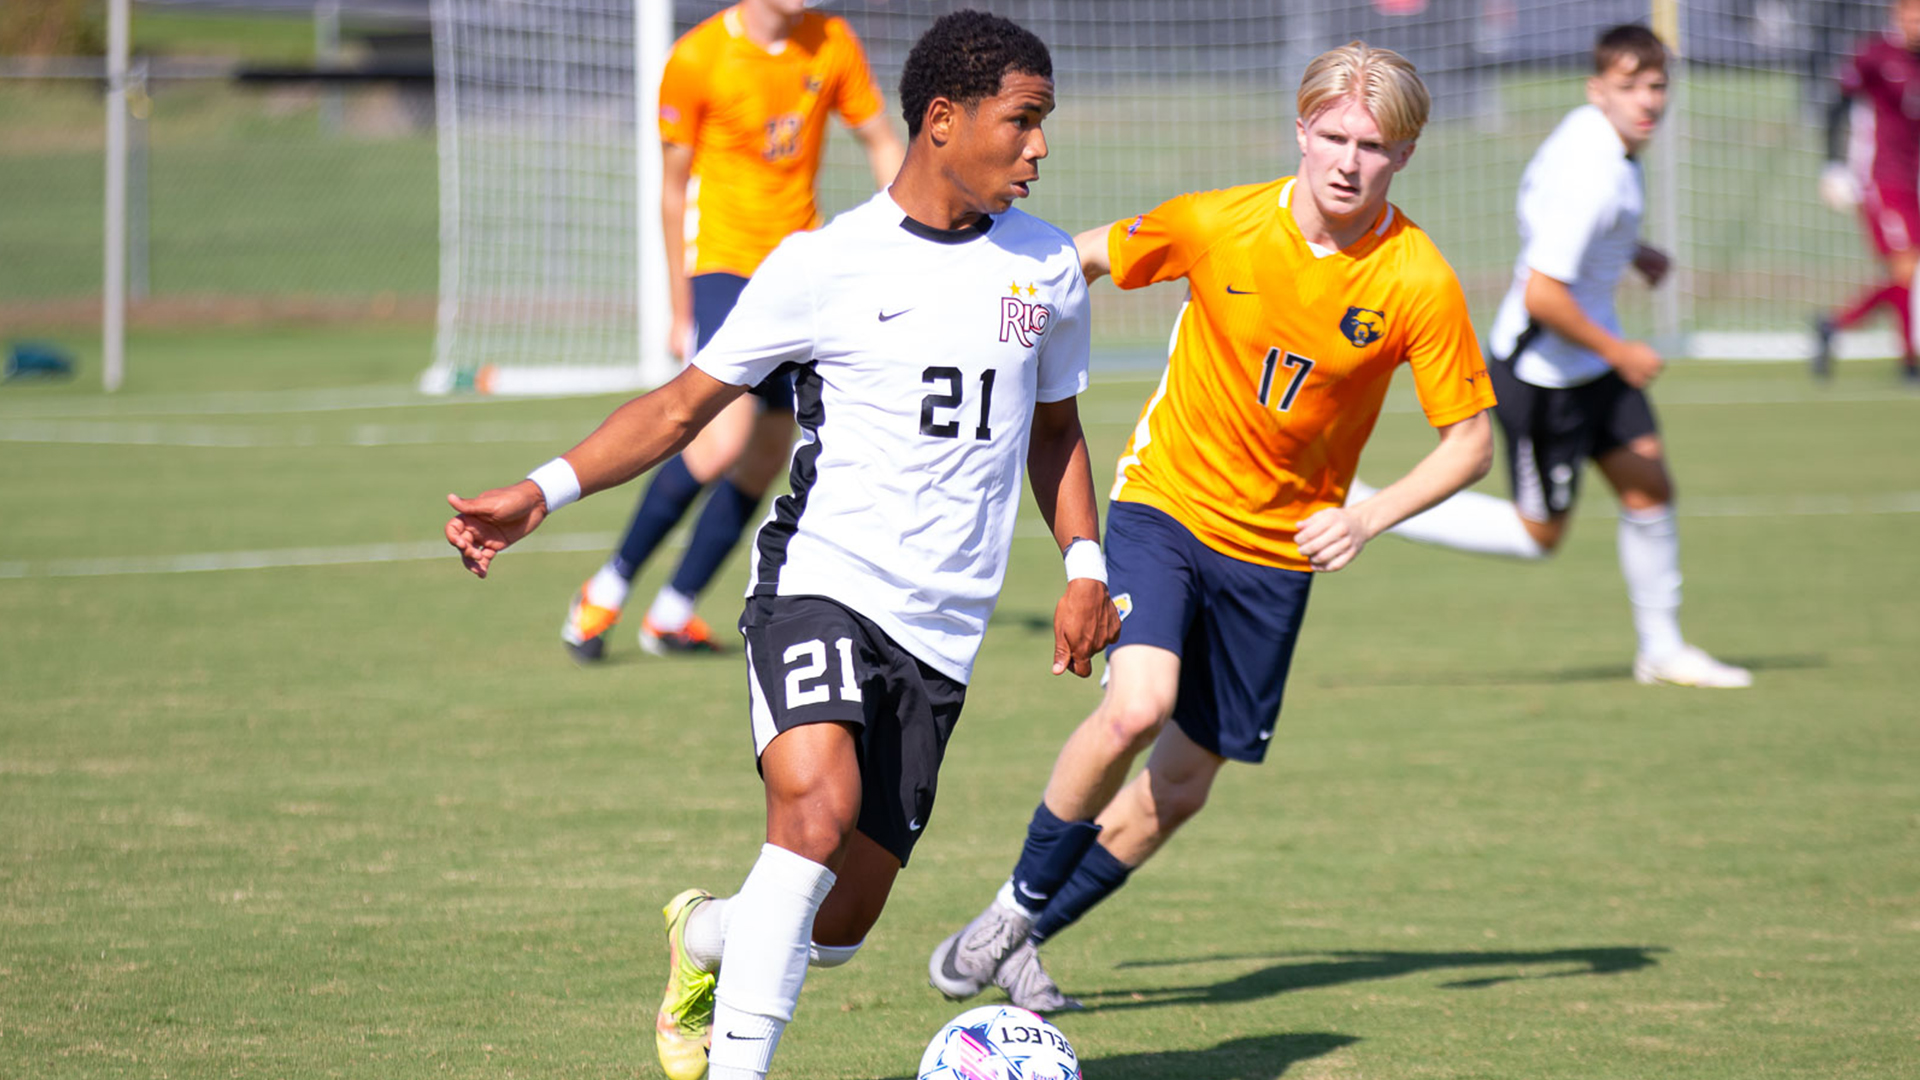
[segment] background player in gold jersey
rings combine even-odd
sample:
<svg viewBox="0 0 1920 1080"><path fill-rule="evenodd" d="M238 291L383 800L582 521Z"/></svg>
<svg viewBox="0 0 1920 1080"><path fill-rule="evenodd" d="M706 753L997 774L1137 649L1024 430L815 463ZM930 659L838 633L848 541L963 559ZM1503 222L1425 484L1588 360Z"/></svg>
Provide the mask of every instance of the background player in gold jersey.
<svg viewBox="0 0 1920 1080"><path fill-rule="evenodd" d="M759 263L790 233L820 224L814 189L830 113L836 113L865 148L877 188L884 188L896 175L905 152L887 117L857 37L844 20L808 10L804 0L744 0L700 23L675 43L662 76L659 123L663 154L662 222L672 301L669 352L683 360L713 337ZM655 599L641 627L639 643L651 653L715 648L708 626L694 614L694 602L731 552L787 458L794 435L791 377L782 371L717 416L682 453L661 467L643 496L619 547L597 573L577 590L562 628L562 642L579 661L599 660L639 568L677 524L706 485L714 484L676 573Z"/></svg>
<svg viewBox="0 0 1920 1080"><path fill-rule="evenodd" d="M1011 878L983 913L935 948L929 981L950 998L968 997L994 981L1030 1010L1072 1007L1041 967L1035 947L1113 891L1201 807L1224 761L1260 762L1272 735L1314 571L1340 570L1379 532L1475 481L1491 467L1490 388L1458 280L1426 235L1386 199L1391 180L1408 162L1428 114L1429 96L1410 63L1393 53L1356 42L1321 55L1308 66L1298 92L1299 175L1263 184L1177 197L1142 215L1076 238L1088 279L1110 272L1123 289L1184 278L1189 291L1167 367L1119 463L1108 516L1108 570L1123 629L1109 654L1107 694L1061 750ZM1395 369L1408 364L1439 445L1408 474L1360 507L1345 508L1347 489ZM1134 757L1152 747L1146 768L1123 786Z"/></svg>

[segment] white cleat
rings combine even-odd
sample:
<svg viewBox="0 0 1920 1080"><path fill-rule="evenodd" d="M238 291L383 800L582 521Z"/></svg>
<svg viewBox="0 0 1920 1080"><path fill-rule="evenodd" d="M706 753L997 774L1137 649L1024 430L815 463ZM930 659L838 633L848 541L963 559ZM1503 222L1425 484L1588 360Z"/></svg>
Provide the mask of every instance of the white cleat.
<svg viewBox="0 0 1920 1080"><path fill-rule="evenodd" d="M1632 673L1637 682L1650 685L1658 683L1705 688L1746 688L1752 685L1752 676L1749 670L1718 661L1696 646L1686 645L1674 653L1657 659L1642 655L1636 657Z"/></svg>

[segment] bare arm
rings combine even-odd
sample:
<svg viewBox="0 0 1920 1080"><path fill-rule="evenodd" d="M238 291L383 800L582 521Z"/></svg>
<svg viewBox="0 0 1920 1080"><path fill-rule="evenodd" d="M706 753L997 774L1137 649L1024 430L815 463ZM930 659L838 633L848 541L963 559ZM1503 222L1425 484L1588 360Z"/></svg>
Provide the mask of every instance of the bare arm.
<svg viewBox="0 0 1920 1080"><path fill-rule="evenodd" d="M693 309L691 287L685 264L685 228L686 198L694 152L693 147L662 141L663 170L661 202L662 228L671 308L668 353L678 359L686 359L692 348Z"/></svg>
<svg viewBox="0 0 1920 1080"><path fill-rule="evenodd" d="M1035 405L1027 471L1036 501L1063 554L1075 540L1099 541L1098 513L1085 440L1075 398ZM1055 612L1054 675L1069 670L1084 678L1091 673L1091 655L1110 644L1118 635L1119 620L1104 583L1088 577L1070 580Z"/></svg>
<svg viewBox="0 0 1920 1080"><path fill-rule="evenodd" d="M668 383L619 407L589 436L563 456L578 479L582 496L616 486L637 476L678 451L726 405L748 389L722 382L691 365ZM467 569L484 578L492 557L533 531L550 512L540 487L528 479L509 486L490 490L469 500L450 493L448 502L457 512L444 529L449 543L460 551Z"/></svg>
<svg viewBox="0 0 1920 1080"><path fill-rule="evenodd" d="M1111 272L1108 235L1112 227L1108 224L1087 230L1075 236L1075 244L1085 278L1090 284Z"/></svg>
<svg viewBox="0 0 1920 1080"><path fill-rule="evenodd" d="M1337 571L1352 561L1371 538L1411 516L1434 505L1485 476L1492 464L1493 440L1487 411L1438 429L1439 444L1405 475L1356 507L1321 510L1304 523L1296 537L1301 553L1317 571Z"/></svg>
<svg viewBox="0 0 1920 1080"><path fill-rule="evenodd" d="M1665 362L1649 344L1616 336L1591 320L1580 307L1566 284L1537 271L1531 271L1523 296L1525 308L1531 317L1559 336L1593 352L1613 368L1632 386L1644 387L1660 374Z"/></svg>
<svg viewBox="0 0 1920 1080"><path fill-rule="evenodd" d="M868 159L877 190L884 190L893 182L904 159L904 149L886 114L882 112L851 129L853 135L862 145Z"/></svg>

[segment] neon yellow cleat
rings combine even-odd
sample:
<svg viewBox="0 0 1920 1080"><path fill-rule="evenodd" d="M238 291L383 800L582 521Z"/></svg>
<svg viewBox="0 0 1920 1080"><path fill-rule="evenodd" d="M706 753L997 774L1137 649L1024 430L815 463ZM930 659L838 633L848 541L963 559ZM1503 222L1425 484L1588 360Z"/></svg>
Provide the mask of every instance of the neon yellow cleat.
<svg viewBox="0 0 1920 1080"><path fill-rule="evenodd" d="M701 889L689 889L675 896L663 909L667 933L669 968L665 992L656 1019L656 1050L668 1080L701 1080L708 1072L708 1050L714 1011L716 974L700 970L684 953L684 931L691 914L713 895Z"/></svg>

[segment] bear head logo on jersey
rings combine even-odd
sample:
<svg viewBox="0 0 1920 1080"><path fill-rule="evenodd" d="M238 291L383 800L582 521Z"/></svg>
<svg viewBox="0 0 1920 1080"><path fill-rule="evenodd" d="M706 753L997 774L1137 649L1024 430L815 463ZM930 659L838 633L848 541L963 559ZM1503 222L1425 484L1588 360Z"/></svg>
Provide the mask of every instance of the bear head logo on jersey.
<svg viewBox="0 0 1920 1080"><path fill-rule="evenodd" d="M1354 306L1349 306L1340 324L1341 331L1354 347L1363 347L1379 340L1384 334L1385 318L1383 311Z"/></svg>

